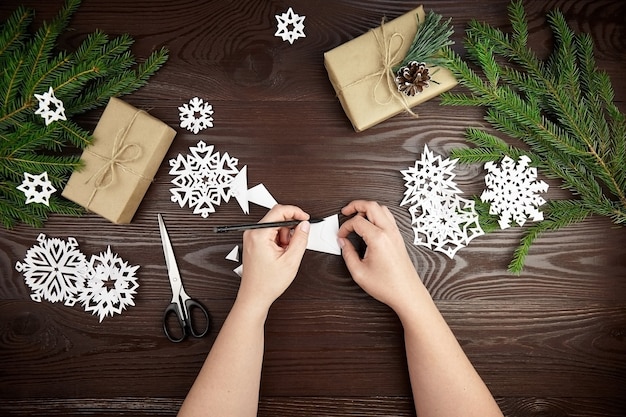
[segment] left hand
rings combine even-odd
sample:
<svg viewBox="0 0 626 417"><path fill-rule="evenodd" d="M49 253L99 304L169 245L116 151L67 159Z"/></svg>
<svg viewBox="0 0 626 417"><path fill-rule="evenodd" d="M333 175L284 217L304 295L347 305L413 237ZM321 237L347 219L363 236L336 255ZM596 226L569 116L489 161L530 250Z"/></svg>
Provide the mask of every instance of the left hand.
<svg viewBox="0 0 626 417"><path fill-rule="evenodd" d="M269 309L271 305L289 286L295 278L307 245L310 225L308 220L310 216L301 209L295 206L275 205L260 222L269 222L293 220L303 220L295 229L281 228L254 229L245 231L243 237L243 267L242 278L239 295L254 300Z"/></svg>

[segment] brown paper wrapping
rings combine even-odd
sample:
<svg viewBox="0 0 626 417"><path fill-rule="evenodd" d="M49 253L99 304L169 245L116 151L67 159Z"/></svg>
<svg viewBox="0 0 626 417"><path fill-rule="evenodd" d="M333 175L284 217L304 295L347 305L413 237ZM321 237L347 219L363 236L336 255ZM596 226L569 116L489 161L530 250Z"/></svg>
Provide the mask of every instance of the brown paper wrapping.
<svg viewBox="0 0 626 417"><path fill-rule="evenodd" d="M93 143L85 149L81 157L85 168L72 174L62 193L63 196L115 223L122 224L130 223L176 134L175 130L156 118L116 98L111 98L95 130Z"/></svg>
<svg viewBox="0 0 626 417"><path fill-rule="evenodd" d="M397 91L397 87L393 79L395 74L387 70L401 63L411 45L418 27L418 16L421 23L424 19L425 15L422 5L420 7L331 50L324 54L324 63L330 79L345 112L357 132L362 131L402 112L409 112L411 108L454 87L458 82L450 71L440 67L430 68L431 78L430 86L421 93L411 97Z"/></svg>

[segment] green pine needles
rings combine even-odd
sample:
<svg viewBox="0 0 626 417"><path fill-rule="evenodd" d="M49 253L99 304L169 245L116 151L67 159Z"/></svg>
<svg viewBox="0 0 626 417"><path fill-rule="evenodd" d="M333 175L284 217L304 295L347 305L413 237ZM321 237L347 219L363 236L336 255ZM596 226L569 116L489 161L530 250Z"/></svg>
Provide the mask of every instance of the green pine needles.
<svg viewBox="0 0 626 417"><path fill-rule="evenodd" d="M21 6L0 26L0 221L6 229L20 222L40 228L50 213L81 215L83 209L59 196L60 191L50 197L49 206L42 203L25 204L25 194L15 188L23 182L25 172L36 175L46 172L51 183L58 191L62 189L73 170L80 167L79 155L71 156L60 154L66 148L83 149L92 141L91 134L72 121L72 117L106 104L111 96L121 96L139 89L167 61L167 51L163 49L152 53L144 62L137 64L130 50L134 40L126 34L113 39L99 31L89 34L75 52L60 52L55 50L57 39L67 26L72 15L78 8L81 0L68 0L53 22L45 23L32 35L26 32L33 18L33 12ZM46 93L51 86L55 96L63 102L67 121L59 120L46 125L43 118L35 113L39 104L34 95Z"/></svg>
<svg viewBox="0 0 626 417"><path fill-rule="evenodd" d="M476 147L455 149L451 156L465 163L481 163L500 160L504 155L516 159L523 154L530 157L533 165L548 177L561 179L563 188L574 194L571 199L550 201L542 207L545 219L528 227L509 265L510 272L519 273L523 269L524 261L534 240L545 231L556 230L594 215L607 216L617 225L626 225L626 119L614 103L614 92L608 75L596 67L591 36L584 34L575 34L559 11L549 12L547 19L554 36L554 48L548 59L542 60L527 46L528 26L522 2L517 0L508 6L512 29L511 35L477 21L471 22L467 30L465 44L470 60L481 70L480 75L448 47L445 52L450 61L446 66L456 75L460 83L470 90L469 94L445 93L441 102L446 105L481 106L486 108L486 120L498 131L519 141L519 146L512 145L481 129L469 128L465 138ZM481 224L493 223L482 206Z"/></svg>

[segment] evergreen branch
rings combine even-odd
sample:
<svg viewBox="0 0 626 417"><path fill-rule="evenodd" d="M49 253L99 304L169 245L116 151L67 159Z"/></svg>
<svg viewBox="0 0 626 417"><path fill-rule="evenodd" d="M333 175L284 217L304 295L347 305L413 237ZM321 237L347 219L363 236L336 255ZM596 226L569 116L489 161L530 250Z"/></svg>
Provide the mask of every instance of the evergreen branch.
<svg viewBox="0 0 626 417"><path fill-rule="evenodd" d="M581 222L591 215L593 212L580 201L576 200L555 200L548 203L543 212L547 215L546 219L535 224L527 229L517 249L515 250L513 258L508 267L509 271L516 274L520 274L523 269L525 260L534 241L542 234L547 231L555 231L575 223Z"/></svg>
<svg viewBox="0 0 626 417"><path fill-rule="evenodd" d="M0 58L2 58L4 54L20 46L24 37L24 32L32 20L33 13L23 6L19 6L17 10L12 14L2 26L2 30L0 32Z"/></svg>
<svg viewBox="0 0 626 417"><path fill-rule="evenodd" d="M451 25L451 19L442 22L442 16L435 13L431 10L426 15L423 22L420 23L418 15L418 25L416 34L408 51L405 57L401 63L392 69L394 73L400 68L407 65L410 61L423 62L429 65L436 66L440 66L446 62L445 58L441 53L442 49L454 44L450 38L454 31Z"/></svg>

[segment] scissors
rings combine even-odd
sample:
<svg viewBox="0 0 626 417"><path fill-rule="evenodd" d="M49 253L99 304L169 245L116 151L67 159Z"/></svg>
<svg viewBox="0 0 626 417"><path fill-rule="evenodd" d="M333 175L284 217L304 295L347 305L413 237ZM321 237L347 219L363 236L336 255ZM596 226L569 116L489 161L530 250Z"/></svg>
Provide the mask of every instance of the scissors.
<svg viewBox="0 0 626 417"><path fill-rule="evenodd" d="M168 339L173 342L181 342L189 335L199 338L205 336L209 329L209 315L208 311L201 303L196 300L191 298L185 291L181 279L180 274L169 237L162 218L161 214L158 214L159 226L165 259L169 278L173 296L171 302L165 310L163 318L163 330ZM194 319L192 315L192 310L199 310L204 316L206 323L200 332L194 325ZM176 318L180 326L180 332L172 331L169 325L173 315Z"/></svg>

